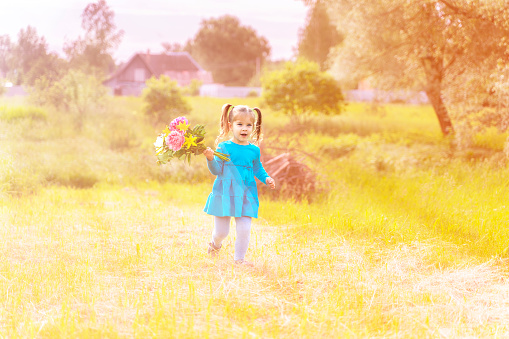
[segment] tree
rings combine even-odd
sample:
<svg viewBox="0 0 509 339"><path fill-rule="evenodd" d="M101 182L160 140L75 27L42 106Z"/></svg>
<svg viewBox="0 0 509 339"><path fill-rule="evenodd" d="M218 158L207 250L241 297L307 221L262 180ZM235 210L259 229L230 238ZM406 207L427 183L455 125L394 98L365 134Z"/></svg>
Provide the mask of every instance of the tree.
<svg viewBox="0 0 509 339"><path fill-rule="evenodd" d="M83 38L80 37L75 41L65 44L64 50L72 66L76 68L81 68L88 71L97 71L106 74L114 68L114 61L112 57L113 50L117 48L121 41L124 31L118 30L114 22L114 12L110 9L105 0L100 0L96 3L91 3L86 6L81 16L82 20L81 27L85 30L85 34Z"/></svg>
<svg viewBox="0 0 509 339"><path fill-rule="evenodd" d="M359 77L373 76L384 81L378 83L390 87L402 87L424 89L433 107L444 135L451 135L454 131L448 108L454 103L455 92L462 84L468 74L487 78L499 59L507 62L509 55L509 21L504 0L483 0L476 2L465 0L326 0L329 8L335 16L336 21L346 32L346 39L335 55L335 74L342 79L346 73L355 73Z"/></svg>
<svg viewBox="0 0 509 339"><path fill-rule="evenodd" d="M10 66L9 64L11 57L13 46L9 36L7 35L3 35L1 36L0 37L0 78L4 77L8 76L7 75L10 71Z"/></svg>
<svg viewBox="0 0 509 339"><path fill-rule="evenodd" d="M142 98L145 104L143 109L145 113L152 121L154 125L164 121L168 121L173 118L179 115L183 115L189 113L191 110L190 106L183 96L177 82L165 75L161 75L159 79L152 77L146 81L147 87L143 89Z"/></svg>
<svg viewBox="0 0 509 339"><path fill-rule="evenodd" d="M228 85L238 85L245 86L260 68L270 53L270 48L268 42L264 37L258 36L253 28L241 25L239 19L230 15L225 15L216 19L212 18L207 20L203 20L199 30L193 39L187 44L186 48L190 53L203 67L211 72L215 82L222 83Z"/></svg>
<svg viewBox="0 0 509 339"><path fill-rule="evenodd" d="M37 64L44 63L48 56L48 46L44 37L39 37L35 28L28 25L26 29L21 29L18 34L18 40L12 49L12 56L9 62L11 70L11 77L14 83L18 85L25 84L32 85L34 79L41 75L44 71L44 69L39 69L39 73L37 74L32 70L34 65ZM26 76L32 71L31 77Z"/></svg>
<svg viewBox="0 0 509 339"><path fill-rule="evenodd" d="M0 78L0 97L5 94L5 93L7 90L5 86L5 82L4 80Z"/></svg>
<svg viewBox="0 0 509 339"><path fill-rule="evenodd" d="M100 108L108 89L95 77L78 70L70 69L60 80L51 82L44 76L37 79L33 87L29 92L31 102L41 105L51 105L59 109L61 109L74 116L74 120L77 130L81 131L88 113Z"/></svg>
<svg viewBox="0 0 509 339"><path fill-rule="evenodd" d="M34 62L30 70L25 74L24 79L24 83L28 85L33 86L38 78L44 76L48 81L52 82L56 81L62 78L62 77L68 69L68 64L65 60L61 58L55 53L50 53L45 56L38 59Z"/></svg>
<svg viewBox="0 0 509 339"><path fill-rule="evenodd" d="M164 53L177 52L183 52L184 50L184 46L183 46L179 43L174 43L164 42L161 44L164 50Z"/></svg>
<svg viewBox="0 0 509 339"><path fill-rule="evenodd" d="M299 60L295 63L291 62L287 62L284 69L268 73L262 77L263 97L268 106L275 110L280 111L293 117L299 122L308 115L321 113L324 114L332 115L341 113L344 99L338 83L332 76L325 72L320 71L318 64L305 60Z"/></svg>
<svg viewBox="0 0 509 339"><path fill-rule="evenodd" d="M56 54L48 51L48 47L44 37L39 37L35 28L29 26L25 29L21 29L18 35L18 43L12 44L8 36L0 37L0 76L4 76L16 84L21 85L34 86L36 79L43 76L52 81L60 78L67 68L67 63Z"/></svg>
<svg viewBox="0 0 509 339"><path fill-rule="evenodd" d="M343 38L338 32L335 25L330 22L326 7L321 0L317 0L308 11L306 27L299 31L299 39L298 52L300 57L304 57L311 61L317 62L322 70L328 69L326 63L330 49L340 43Z"/></svg>

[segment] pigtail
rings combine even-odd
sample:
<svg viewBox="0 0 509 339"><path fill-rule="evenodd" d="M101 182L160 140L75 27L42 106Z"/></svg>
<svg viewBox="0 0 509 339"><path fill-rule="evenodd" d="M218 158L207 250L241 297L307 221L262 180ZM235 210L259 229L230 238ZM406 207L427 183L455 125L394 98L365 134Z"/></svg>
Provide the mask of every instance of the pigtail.
<svg viewBox="0 0 509 339"><path fill-rule="evenodd" d="M222 110L220 121L220 125L219 134L215 141L215 147L217 148L218 145L220 140L229 133L229 116L230 108L234 106L228 103L223 105Z"/></svg>
<svg viewBox="0 0 509 339"><path fill-rule="evenodd" d="M261 126L262 124L262 114L260 109L256 107L252 109L257 112L257 117L255 129L253 133L255 144L260 145L258 144L262 141L263 137Z"/></svg>

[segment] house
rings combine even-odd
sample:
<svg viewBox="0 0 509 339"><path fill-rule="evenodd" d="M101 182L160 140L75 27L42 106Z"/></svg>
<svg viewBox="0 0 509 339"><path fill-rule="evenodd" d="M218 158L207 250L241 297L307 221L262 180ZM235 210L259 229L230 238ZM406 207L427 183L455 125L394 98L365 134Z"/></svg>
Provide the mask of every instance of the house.
<svg viewBox="0 0 509 339"><path fill-rule="evenodd" d="M220 84L212 83L214 84L205 84L200 87L199 91L199 95L202 96L221 98L246 97L256 96L260 96L262 92L262 87L249 87L231 86L227 86Z"/></svg>
<svg viewBox="0 0 509 339"><path fill-rule="evenodd" d="M194 79L200 80L205 84L212 83L212 77L210 72L206 71L186 52L172 52L160 54L151 54L148 50L147 53L137 53L127 62L123 65L104 82L104 85L111 88L112 93L116 95L123 95L140 96L145 85L145 81L153 76L158 78L162 75L165 75L176 81L181 86L186 86Z"/></svg>
<svg viewBox="0 0 509 339"><path fill-rule="evenodd" d="M424 91L414 91L402 89L394 89L389 91L378 89L374 86L373 78L370 77L359 80L357 89L345 91L345 96L348 101L359 102L375 102L420 104L420 105L429 103L428 97Z"/></svg>

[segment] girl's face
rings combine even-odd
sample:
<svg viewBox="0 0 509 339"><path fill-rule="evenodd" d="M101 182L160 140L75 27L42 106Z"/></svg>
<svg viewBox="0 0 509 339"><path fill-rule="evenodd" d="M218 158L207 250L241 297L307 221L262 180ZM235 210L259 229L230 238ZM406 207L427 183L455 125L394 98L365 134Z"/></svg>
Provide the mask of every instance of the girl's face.
<svg viewBox="0 0 509 339"><path fill-rule="evenodd" d="M244 114L239 114L234 118L233 122L229 123L229 126L233 133L232 141L238 144L245 145L249 144L249 138L253 131L254 125L254 119L248 115Z"/></svg>

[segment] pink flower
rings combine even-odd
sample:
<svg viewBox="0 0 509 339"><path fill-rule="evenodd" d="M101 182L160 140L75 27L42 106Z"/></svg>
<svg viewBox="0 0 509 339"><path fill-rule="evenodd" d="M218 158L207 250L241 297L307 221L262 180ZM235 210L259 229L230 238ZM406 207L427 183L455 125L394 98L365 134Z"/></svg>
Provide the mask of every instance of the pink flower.
<svg viewBox="0 0 509 339"><path fill-rule="evenodd" d="M176 117L169 125L169 129L172 131L177 131L183 134L185 131L182 130L177 127L179 124L184 123L187 130L187 125L189 125L188 119L184 117Z"/></svg>
<svg viewBox="0 0 509 339"><path fill-rule="evenodd" d="M183 144L185 140L184 134L179 131L174 131L170 132L167 136L165 141L167 146L174 151L177 151L181 149Z"/></svg>

